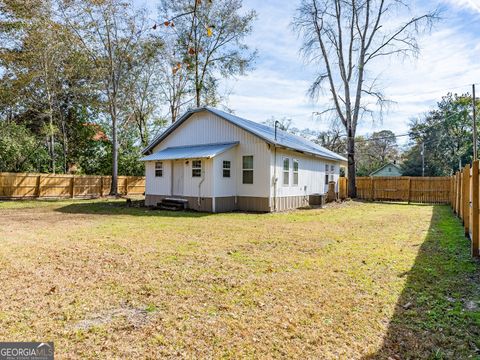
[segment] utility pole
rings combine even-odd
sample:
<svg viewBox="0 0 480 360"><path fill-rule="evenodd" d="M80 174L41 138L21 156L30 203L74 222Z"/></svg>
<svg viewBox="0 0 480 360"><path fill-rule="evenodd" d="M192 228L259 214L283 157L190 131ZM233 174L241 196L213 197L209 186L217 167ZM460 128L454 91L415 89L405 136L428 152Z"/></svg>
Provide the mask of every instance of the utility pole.
<svg viewBox="0 0 480 360"><path fill-rule="evenodd" d="M425 175L425 142L422 142L422 148L421 152L422 160L422 177L426 176Z"/></svg>
<svg viewBox="0 0 480 360"><path fill-rule="evenodd" d="M477 161L477 135L476 116L476 103L475 88L475 84L473 84L472 87L472 94L473 118L473 159Z"/></svg>

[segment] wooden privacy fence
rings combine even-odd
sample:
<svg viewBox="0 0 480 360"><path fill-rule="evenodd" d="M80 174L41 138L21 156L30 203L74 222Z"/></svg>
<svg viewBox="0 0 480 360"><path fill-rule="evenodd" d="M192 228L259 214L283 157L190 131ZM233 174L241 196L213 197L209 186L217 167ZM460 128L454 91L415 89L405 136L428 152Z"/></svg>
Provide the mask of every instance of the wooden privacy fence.
<svg viewBox="0 0 480 360"><path fill-rule="evenodd" d="M339 199L343 200L347 198L348 196L348 179L345 177L339 177L338 184L338 195Z"/></svg>
<svg viewBox="0 0 480 360"><path fill-rule="evenodd" d="M422 203L450 203L451 193L451 177L402 177L356 177L357 198L366 200L393 201L402 201Z"/></svg>
<svg viewBox="0 0 480 360"><path fill-rule="evenodd" d="M50 197L54 198L63 197L100 197L109 194L111 183L111 176L79 175L54 174L16 173L0 173L0 198L6 199L23 198L33 198ZM145 189L145 178L134 176L118 176L118 192L123 195L140 195L144 193Z"/></svg>
<svg viewBox="0 0 480 360"><path fill-rule="evenodd" d="M473 162L472 166L468 165L451 177L451 184L450 182L451 192L450 203L453 210L460 218L464 224L465 235L471 239L471 252L474 257L480 257L479 246L480 239L479 234L479 178L479 161L477 160Z"/></svg>

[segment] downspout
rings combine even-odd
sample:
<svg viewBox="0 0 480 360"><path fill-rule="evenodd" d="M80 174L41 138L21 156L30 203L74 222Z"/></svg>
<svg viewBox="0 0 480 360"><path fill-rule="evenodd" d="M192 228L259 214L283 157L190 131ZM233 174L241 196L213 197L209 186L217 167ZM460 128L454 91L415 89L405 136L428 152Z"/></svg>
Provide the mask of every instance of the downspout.
<svg viewBox="0 0 480 360"><path fill-rule="evenodd" d="M201 170L202 176L200 183L199 181L198 190L198 196L197 203L200 208L201 202L201 186L203 183L205 179L205 175L204 166L202 166L202 172Z"/></svg>
<svg viewBox="0 0 480 360"><path fill-rule="evenodd" d="M275 121L274 128L275 128L274 137L275 141L274 148L274 177L273 182L274 190L273 203L274 211L278 210L277 209L276 203L277 191L277 162L276 164L277 158L277 148L276 144L277 140L277 126L279 125L279 121Z"/></svg>
<svg viewBox="0 0 480 360"><path fill-rule="evenodd" d="M274 146L274 174L273 185L274 189L273 200L273 207L275 212L276 210L276 202L277 184L277 178L276 174L277 172L276 168L277 168L276 164L277 154L276 156L277 149L275 144Z"/></svg>

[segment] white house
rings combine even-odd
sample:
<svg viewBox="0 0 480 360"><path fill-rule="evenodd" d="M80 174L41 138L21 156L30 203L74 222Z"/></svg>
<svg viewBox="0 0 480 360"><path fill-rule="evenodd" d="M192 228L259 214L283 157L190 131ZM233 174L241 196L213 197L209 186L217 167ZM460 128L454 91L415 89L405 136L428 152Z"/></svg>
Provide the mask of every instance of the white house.
<svg viewBox="0 0 480 360"><path fill-rule="evenodd" d="M275 134L274 128L241 118L214 108L205 107L189 111L151 142L143 151L146 170L146 205L154 205L168 198L183 199L191 209L212 212L222 212L236 210L269 212L301 207L309 204L311 199L319 199L317 195L326 193L326 184L330 181L337 182L341 166L347 166L345 158L305 139L280 130Z"/></svg>

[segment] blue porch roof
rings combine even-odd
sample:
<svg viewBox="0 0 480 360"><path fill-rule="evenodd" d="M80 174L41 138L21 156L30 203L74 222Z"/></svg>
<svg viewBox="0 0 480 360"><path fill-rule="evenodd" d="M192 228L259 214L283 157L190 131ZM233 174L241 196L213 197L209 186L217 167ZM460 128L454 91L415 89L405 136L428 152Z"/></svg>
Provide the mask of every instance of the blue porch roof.
<svg viewBox="0 0 480 360"><path fill-rule="evenodd" d="M183 159L200 158L211 158L216 156L237 145L239 142L231 142L227 143L205 144L199 145L187 146L169 147L144 157L139 160L143 161L150 161L173 160Z"/></svg>

